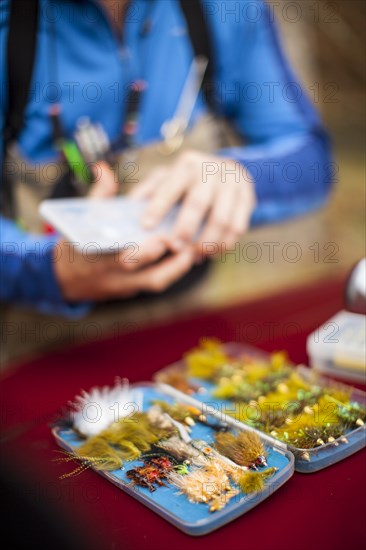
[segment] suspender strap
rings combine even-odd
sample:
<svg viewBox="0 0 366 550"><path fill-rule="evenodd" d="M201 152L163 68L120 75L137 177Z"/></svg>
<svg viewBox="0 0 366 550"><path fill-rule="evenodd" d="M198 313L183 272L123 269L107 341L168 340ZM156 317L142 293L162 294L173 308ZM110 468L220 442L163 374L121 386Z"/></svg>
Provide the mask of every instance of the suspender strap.
<svg viewBox="0 0 366 550"><path fill-rule="evenodd" d="M10 14L7 53L8 89L8 104L6 124L7 133L6 138L8 142L16 138L23 126L25 108L27 104L34 63L36 44L38 20L38 0L12 0L10 6Z"/></svg>
<svg viewBox="0 0 366 550"><path fill-rule="evenodd" d="M0 205L5 214L10 216L14 215L13 193L7 177L5 163L5 155L9 143L16 139L23 126L24 118L32 76L35 55L38 20L38 0L11 0L10 5L9 22L7 48L7 66L8 100L3 137L3 150L2 177L0 197Z"/></svg>

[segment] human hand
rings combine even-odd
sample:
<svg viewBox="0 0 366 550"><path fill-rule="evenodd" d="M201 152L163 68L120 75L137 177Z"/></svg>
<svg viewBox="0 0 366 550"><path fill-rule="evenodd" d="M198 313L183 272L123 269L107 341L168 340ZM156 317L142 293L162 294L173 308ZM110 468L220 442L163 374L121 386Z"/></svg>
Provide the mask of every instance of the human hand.
<svg viewBox="0 0 366 550"><path fill-rule="evenodd" d="M85 255L71 248L71 244L64 240L60 240L54 250L54 272L64 298L69 302L86 301L101 301L109 299L131 297L143 291L159 293L163 291L180 278L191 268L194 260L194 254L193 247L187 246L178 250L167 240L154 237L147 241L142 245L136 248L129 247L125 250L106 255L91 254ZM167 257L163 257L170 251L175 252Z"/></svg>
<svg viewBox="0 0 366 550"><path fill-rule="evenodd" d="M176 203L181 201L182 205L171 236L174 239L192 243L199 232L198 240L195 245L197 252L205 254L204 243L224 244L228 247L233 246L248 228L251 215L256 203L254 184L241 165L236 161L193 151L182 153L172 166L157 168L143 181L134 188L130 194L132 198L149 200L141 223L147 228L154 228Z"/></svg>

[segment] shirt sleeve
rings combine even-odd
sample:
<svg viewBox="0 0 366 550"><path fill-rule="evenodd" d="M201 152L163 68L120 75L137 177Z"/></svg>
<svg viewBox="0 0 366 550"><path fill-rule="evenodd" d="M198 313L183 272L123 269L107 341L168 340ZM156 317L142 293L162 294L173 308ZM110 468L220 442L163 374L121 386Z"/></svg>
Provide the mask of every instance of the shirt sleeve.
<svg viewBox="0 0 366 550"><path fill-rule="evenodd" d="M57 314L72 318L80 318L90 311L91 305L86 303L78 304L67 303L63 298L53 270L53 262L57 260L57 236L39 236L26 233L17 227L15 223L3 217L0 217L0 233L1 237L0 260L0 300L26 306L31 306L46 314Z"/></svg>
<svg viewBox="0 0 366 550"><path fill-rule="evenodd" d="M224 22L221 12L221 33L227 43L221 43L221 54L216 52L222 78L218 88L219 107L233 123L247 145L224 149L219 152L222 156L237 160L254 180L258 205L252 216L252 225L281 220L288 217L304 213L325 203L331 187L335 166L332 162L329 139L317 113L305 89L295 77L281 49L273 16L273 10L261 0L247 2L228 2L225 10L231 9Z"/></svg>
<svg viewBox="0 0 366 550"><path fill-rule="evenodd" d="M53 266L57 237L32 235L23 231L12 221L0 215L0 300L6 302L33 307L46 314L57 314L72 318L78 318L83 316L91 309L91 305L86 303L80 304L67 303L63 298L58 284L54 274ZM6 71L6 47L9 0L1 1L0 14L0 74L4 75ZM4 149L3 136L5 124L5 112L7 101L7 86L3 78L0 87L0 187L4 185L3 176Z"/></svg>

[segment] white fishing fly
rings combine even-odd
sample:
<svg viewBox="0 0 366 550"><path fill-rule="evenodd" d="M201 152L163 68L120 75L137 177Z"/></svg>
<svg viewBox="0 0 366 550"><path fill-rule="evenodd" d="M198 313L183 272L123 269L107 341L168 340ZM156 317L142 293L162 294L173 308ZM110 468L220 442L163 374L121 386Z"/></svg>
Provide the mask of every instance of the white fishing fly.
<svg viewBox="0 0 366 550"><path fill-rule="evenodd" d="M141 390L137 388L131 388L127 379L117 379L115 385L111 387L108 386L92 388L89 392L84 391L71 403L73 411L72 412L73 425L74 429L84 436L89 437L97 435L113 423L136 412L141 412L143 404L143 394Z"/></svg>

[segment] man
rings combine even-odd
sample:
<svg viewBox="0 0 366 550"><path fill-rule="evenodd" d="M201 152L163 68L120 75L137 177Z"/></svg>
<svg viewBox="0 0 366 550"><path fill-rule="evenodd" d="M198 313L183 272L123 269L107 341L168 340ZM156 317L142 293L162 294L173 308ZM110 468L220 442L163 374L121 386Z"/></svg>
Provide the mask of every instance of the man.
<svg viewBox="0 0 366 550"><path fill-rule="evenodd" d="M209 252L204 243L219 243L231 247L251 225L280 220L324 204L331 182L331 168L328 141L317 115L284 59L274 29L272 11L260 0L235 2L202 0L200 5L212 46L212 85L215 101L209 101L208 94L200 93L189 118L189 128L199 139L187 138L185 145L175 151L171 162L158 161L135 184L131 195L148 201L142 224L153 228L177 201L182 204L176 224L168 238L155 238L139 248L135 263L126 262L126 252L104 257L95 262L71 250L66 241L56 236L36 236L24 232L9 219L1 218L2 254L1 298L6 301L35 306L43 312L77 315L87 310L89 302L132 296L144 291L160 292L178 280ZM20 157L32 165L52 163L60 158L53 139L50 111L56 102L60 107L62 123L66 136L72 136L79 119L86 116L94 123L101 123L111 142L118 139L125 121L128 101L126 90L131 82L144 81L145 85L137 115L139 121L134 147L145 149L160 141L167 123L174 118L195 54L188 23L189 15L180 0L73 0L40 0L40 13L30 97L22 129L16 141ZM201 133L195 131L214 109L216 117L226 121L240 139L234 146L207 146L213 132L209 122ZM103 162L96 166L94 185L89 192L95 196L108 196L117 192L115 179L108 165ZM6 52L10 1L4 0L0 8L0 50ZM1 122L4 129L8 99L5 88L0 100ZM1 75L6 84L6 59L2 53ZM190 0L185 6L196 4L196 0ZM198 241L194 239L200 229Z"/></svg>

